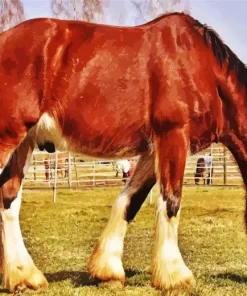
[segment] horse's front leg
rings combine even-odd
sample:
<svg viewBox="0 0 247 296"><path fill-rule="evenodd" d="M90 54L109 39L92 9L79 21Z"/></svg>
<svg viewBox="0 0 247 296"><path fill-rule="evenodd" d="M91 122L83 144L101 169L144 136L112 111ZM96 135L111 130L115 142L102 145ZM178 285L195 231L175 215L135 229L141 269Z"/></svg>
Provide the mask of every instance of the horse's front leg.
<svg viewBox="0 0 247 296"><path fill-rule="evenodd" d="M159 176L160 188L160 194L157 200L156 211L155 239L153 256L152 273L152 281L154 286L159 289L166 290L176 286L191 286L194 282L193 276L191 272L184 262L178 246L178 231L182 185L186 159L187 152L189 145L189 135L186 127L171 130L155 136L155 148L157 168L157 176Z"/></svg>
<svg viewBox="0 0 247 296"><path fill-rule="evenodd" d="M123 190L117 198L112 208L110 219L99 240L95 247L90 259L88 268L92 277L105 281L114 280L124 281L125 275L122 263L122 258L124 238L127 230L128 223L133 220L136 214L145 200L149 192L156 182L156 179L154 171L154 158L153 154L146 154L141 156L139 160L133 175Z"/></svg>
<svg viewBox="0 0 247 296"><path fill-rule="evenodd" d="M19 213L21 204L22 192L22 186L25 175L28 169L34 147L33 139L27 137L15 150L7 165L4 169L0 177L2 206L1 211L1 239L2 251L1 255L3 275L3 286L11 292L14 292L20 290L24 290L27 288L36 289L47 286L47 282L42 273L35 266L24 244L19 223Z"/></svg>

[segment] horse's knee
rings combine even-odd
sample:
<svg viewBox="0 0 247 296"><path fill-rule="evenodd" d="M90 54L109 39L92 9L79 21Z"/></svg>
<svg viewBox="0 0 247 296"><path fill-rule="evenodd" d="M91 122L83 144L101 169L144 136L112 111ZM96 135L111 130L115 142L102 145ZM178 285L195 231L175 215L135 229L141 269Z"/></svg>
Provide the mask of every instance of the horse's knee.
<svg viewBox="0 0 247 296"><path fill-rule="evenodd" d="M4 209L9 209L11 205L15 198L16 197L10 196L7 197L7 196L3 198L3 201Z"/></svg>
<svg viewBox="0 0 247 296"><path fill-rule="evenodd" d="M2 193L3 205L5 210L9 209L11 206L12 202L16 199L20 186L17 186L17 183L16 185L10 186L4 186L3 184Z"/></svg>
<svg viewBox="0 0 247 296"><path fill-rule="evenodd" d="M1 190L0 192L4 209L8 209L10 208L12 203L16 198L20 189L21 185L22 174L20 174L19 170L18 172L13 170L11 165L9 163L3 170L3 171L0 176L0 184ZM14 163L12 159L11 160L11 164L13 164Z"/></svg>
<svg viewBox="0 0 247 296"><path fill-rule="evenodd" d="M180 208L181 194L178 190L174 190L173 192L168 192L168 191L163 193L163 200L166 201L166 205L167 215L169 218L170 220L172 217L176 217L178 212Z"/></svg>

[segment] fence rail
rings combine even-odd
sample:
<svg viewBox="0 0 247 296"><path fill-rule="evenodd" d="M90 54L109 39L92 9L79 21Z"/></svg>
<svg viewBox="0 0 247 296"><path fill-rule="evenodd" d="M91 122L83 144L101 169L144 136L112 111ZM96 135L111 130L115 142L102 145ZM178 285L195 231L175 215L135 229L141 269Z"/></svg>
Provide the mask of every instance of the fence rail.
<svg viewBox="0 0 247 296"><path fill-rule="evenodd" d="M105 186L114 186L123 184L122 176L116 173L116 160L108 160L90 159L78 154L72 154L63 152L59 152L52 154L35 150L33 154L32 162L28 172L24 186L26 188L53 188L66 187L71 188ZM227 149L220 145L215 145L200 153L192 156L188 156L187 159L184 177L184 184L191 185L195 183L194 178L195 171L198 158L210 153L212 154L213 166L212 185L242 185L242 178L237 165L231 154Z"/></svg>

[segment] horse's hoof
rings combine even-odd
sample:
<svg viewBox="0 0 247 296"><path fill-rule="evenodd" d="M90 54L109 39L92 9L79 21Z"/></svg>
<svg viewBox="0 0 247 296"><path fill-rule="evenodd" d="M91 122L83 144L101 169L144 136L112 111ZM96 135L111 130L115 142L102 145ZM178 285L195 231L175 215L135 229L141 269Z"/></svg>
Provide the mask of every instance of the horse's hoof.
<svg viewBox="0 0 247 296"><path fill-rule="evenodd" d="M26 289L35 290L44 289L48 287L48 283L46 279L40 270L37 269L35 265L27 266L19 265L15 265L10 266L8 265L7 269L4 270L3 279L3 286L8 290L13 293L16 292L22 292L26 290Z"/></svg>

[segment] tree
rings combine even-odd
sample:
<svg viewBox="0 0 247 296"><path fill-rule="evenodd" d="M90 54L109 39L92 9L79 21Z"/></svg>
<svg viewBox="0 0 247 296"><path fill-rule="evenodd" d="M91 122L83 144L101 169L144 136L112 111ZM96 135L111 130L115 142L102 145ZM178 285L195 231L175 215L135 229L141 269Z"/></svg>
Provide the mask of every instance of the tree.
<svg viewBox="0 0 247 296"><path fill-rule="evenodd" d="M108 24L115 25L138 25L149 21L166 12L177 11L189 11L189 0L125 0L121 1L117 0L52 0L52 8L53 16L57 18L68 19L75 19Z"/></svg>
<svg viewBox="0 0 247 296"><path fill-rule="evenodd" d="M135 24L138 25L144 23L148 21L148 16L150 13L151 3L152 1L133 0L132 0L131 2L134 10L135 10L135 16L136 14L135 20Z"/></svg>
<svg viewBox="0 0 247 296"><path fill-rule="evenodd" d="M22 2L19 0L0 0L0 32L6 30L23 21L24 21L25 17L24 14L24 10Z"/></svg>
<svg viewBox="0 0 247 296"><path fill-rule="evenodd" d="M106 1L98 0L52 0L51 5L53 15L57 18L80 20L82 20L90 22L102 22L102 15L104 3Z"/></svg>
<svg viewBox="0 0 247 296"><path fill-rule="evenodd" d="M133 9L135 9L136 13L136 18L134 23L139 24L147 22L157 17L158 16L167 12L180 12L184 11L184 12L188 13L190 9L189 6L189 0L131 0Z"/></svg>

